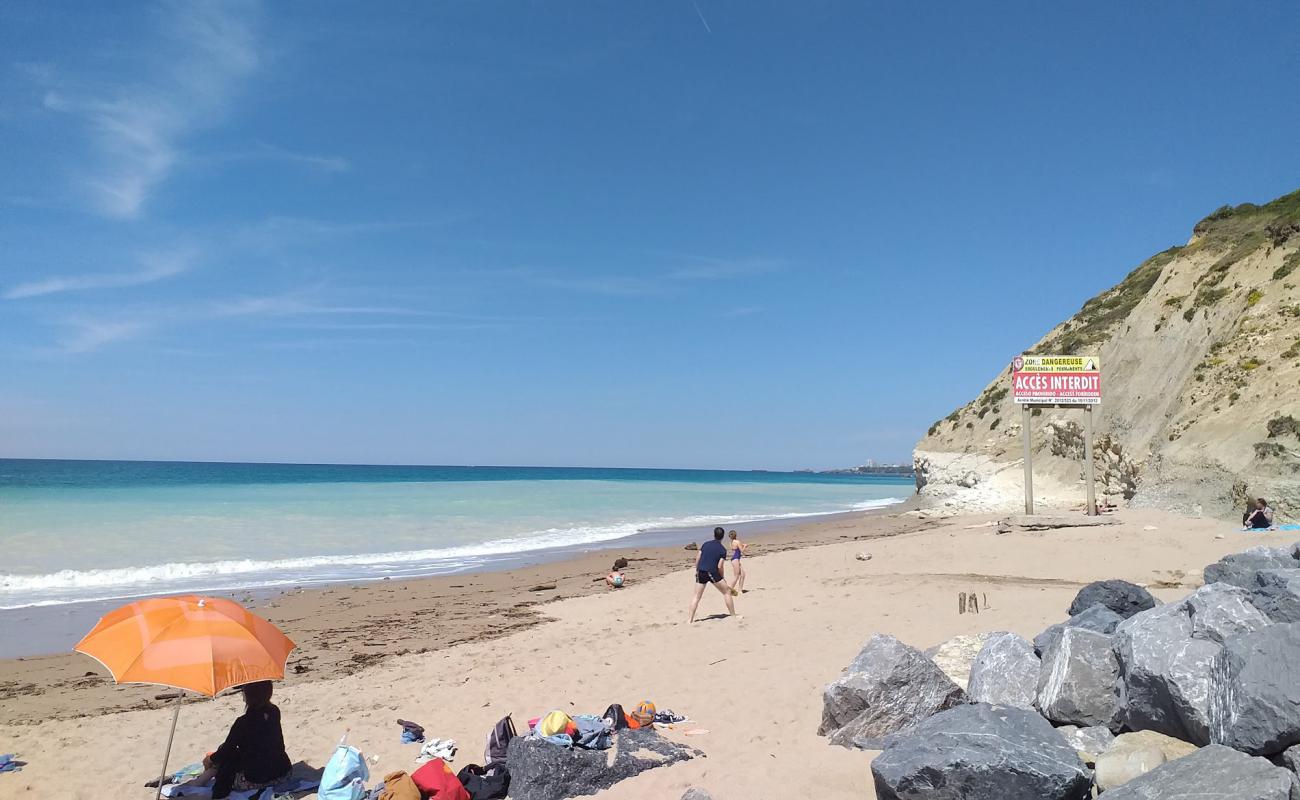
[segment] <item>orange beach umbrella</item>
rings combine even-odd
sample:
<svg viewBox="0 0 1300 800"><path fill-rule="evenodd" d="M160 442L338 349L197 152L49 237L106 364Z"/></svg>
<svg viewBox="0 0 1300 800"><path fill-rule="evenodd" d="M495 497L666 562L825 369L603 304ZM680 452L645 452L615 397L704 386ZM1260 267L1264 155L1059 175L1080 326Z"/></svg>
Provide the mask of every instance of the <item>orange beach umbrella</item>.
<svg viewBox="0 0 1300 800"><path fill-rule="evenodd" d="M194 692L211 697L226 689L259 681L283 678L286 660L295 646L277 627L229 600L194 596L144 599L109 612L73 649L97 660L111 672L116 682L155 684ZM176 704L162 772L164 776L180 707Z"/></svg>

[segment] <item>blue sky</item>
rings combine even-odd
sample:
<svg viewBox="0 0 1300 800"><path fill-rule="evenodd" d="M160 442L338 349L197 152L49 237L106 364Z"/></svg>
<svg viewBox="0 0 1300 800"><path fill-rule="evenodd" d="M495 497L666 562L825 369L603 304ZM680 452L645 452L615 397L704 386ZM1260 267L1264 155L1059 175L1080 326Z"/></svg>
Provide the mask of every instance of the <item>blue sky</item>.
<svg viewBox="0 0 1300 800"><path fill-rule="evenodd" d="M1300 9L1293 2L940 4L731 0L639 2L216 3L109 6L10 0L0 11L0 456L789 468L903 459L928 424L970 398L1013 355L1152 253L1186 240L1196 220L1221 204L1268 200L1300 186Z"/></svg>

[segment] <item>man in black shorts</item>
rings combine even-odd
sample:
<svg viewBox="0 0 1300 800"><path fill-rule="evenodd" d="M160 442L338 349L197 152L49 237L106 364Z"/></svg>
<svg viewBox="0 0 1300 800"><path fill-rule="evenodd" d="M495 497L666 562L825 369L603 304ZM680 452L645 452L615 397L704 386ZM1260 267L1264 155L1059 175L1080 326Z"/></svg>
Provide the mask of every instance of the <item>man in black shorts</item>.
<svg viewBox="0 0 1300 800"><path fill-rule="evenodd" d="M700 553L697 565L695 594L690 608L690 623L694 622L697 608L706 586L711 583L723 594L729 614L735 616L735 611L731 587L724 581L723 566L728 552L722 542L725 532L721 526L714 529L714 538L700 547Z"/></svg>

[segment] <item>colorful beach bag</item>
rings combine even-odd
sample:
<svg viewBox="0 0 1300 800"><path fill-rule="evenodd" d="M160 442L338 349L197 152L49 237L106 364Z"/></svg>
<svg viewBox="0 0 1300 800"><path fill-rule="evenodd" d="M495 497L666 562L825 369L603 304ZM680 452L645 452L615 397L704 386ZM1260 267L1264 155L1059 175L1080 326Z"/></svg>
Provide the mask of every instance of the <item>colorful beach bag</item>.
<svg viewBox="0 0 1300 800"><path fill-rule="evenodd" d="M341 743L332 755L324 768L317 797L321 800L362 800L366 795L365 783L370 777L368 767L364 758L358 749Z"/></svg>
<svg viewBox="0 0 1300 800"><path fill-rule="evenodd" d="M653 725L655 721L656 711L655 705L649 701L642 701L636 708L631 715L631 719L635 721L638 727L649 727Z"/></svg>
<svg viewBox="0 0 1300 800"><path fill-rule="evenodd" d="M410 776L423 797L435 800L471 800L469 794L449 766L442 759L433 759L421 766Z"/></svg>

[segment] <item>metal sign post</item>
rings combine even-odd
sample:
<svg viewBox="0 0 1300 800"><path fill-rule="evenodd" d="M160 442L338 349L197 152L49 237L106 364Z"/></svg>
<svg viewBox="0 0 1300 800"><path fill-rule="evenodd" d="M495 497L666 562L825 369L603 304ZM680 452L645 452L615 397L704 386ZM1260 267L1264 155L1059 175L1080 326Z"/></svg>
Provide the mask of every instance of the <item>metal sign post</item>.
<svg viewBox="0 0 1300 800"><path fill-rule="evenodd" d="M1093 461L1093 406L1101 403L1100 362L1097 356L1016 356L1011 365L1014 402L1022 406L1023 416L1022 432L1024 455L1025 511L1032 516L1034 512L1032 473L1032 408L1079 408L1085 412L1084 436L1087 485L1086 513L1090 516L1098 516L1095 494L1095 467Z"/></svg>

